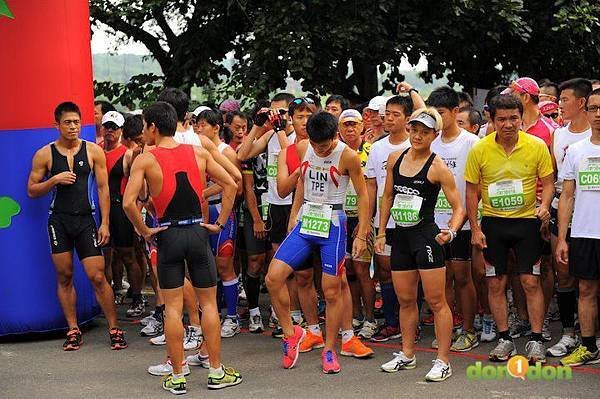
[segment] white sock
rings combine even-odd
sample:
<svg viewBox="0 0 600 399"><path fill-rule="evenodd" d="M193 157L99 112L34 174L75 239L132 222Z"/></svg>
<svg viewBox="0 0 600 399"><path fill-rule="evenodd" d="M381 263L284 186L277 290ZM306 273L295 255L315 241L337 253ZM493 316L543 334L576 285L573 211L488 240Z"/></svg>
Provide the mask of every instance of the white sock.
<svg viewBox="0 0 600 399"><path fill-rule="evenodd" d="M342 333L342 343L345 343L351 340L354 335L354 333L352 329L348 330L343 330Z"/></svg>
<svg viewBox="0 0 600 399"><path fill-rule="evenodd" d="M210 367L209 371L209 375L210 374L218 378L223 377L224 373L223 367L222 366L218 368L214 368Z"/></svg>
<svg viewBox="0 0 600 399"><path fill-rule="evenodd" d="M184 377L183 371L181 374L177 374L173 373L172 375L174 380L177 380L181 378L185 378Z"/></svg>
<svg viewBox="0 0 600 399"><path fill-rule="evenodd" d="M250 309L249 312L250 316L260 316L260 310L257 306L256 308Z"/></svg>
<svg viewBox="0 0 600 399"><path fill-rule="evenodd" d="M308 328L311 333L315 335L322 335L322 333L319 325L317 324L315 325L309 325Z"/></svg>

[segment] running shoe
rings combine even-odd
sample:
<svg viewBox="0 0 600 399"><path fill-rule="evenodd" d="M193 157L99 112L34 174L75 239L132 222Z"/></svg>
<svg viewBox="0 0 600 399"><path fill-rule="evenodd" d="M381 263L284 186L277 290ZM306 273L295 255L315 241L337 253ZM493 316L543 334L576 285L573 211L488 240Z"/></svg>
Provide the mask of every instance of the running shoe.
<svg viewBox="0 0 600 399"><path fill-rule="evenodd" d="M110 342L112 351L113 350L119 350L127 348L127 342L126 342L123 330L119 328L112 328L109 332Z"/></svg>
<svg viewBox="0 0 600 399"><path fill-rule="evenodd" d="M333 351L329 350L322 352L322 369L325 374L336 374L340 372L341 368L338 361L337 356Z"/></svg>
<svg viewBox="0 0 600 399"><path fill-rule="evenodd" d="M476 334L467 331L463 331L456 339L451 346L451 351L460 352L467 352L480 345Z"/></svg>
<svg viewBox="0 0 600 399"><path fill-rule="evenodd" d="M473 326L476 331L482 331L483 327L483 316L479 314L476 314L474 318L474 321Z"/></svg>
<svg viewBox="0 0 600 399"><path fill-rule="evenodd" d="M459 334L458 332L453 330L452 332L451 339L451 345L454 343L457 338L458 338ZM437 338L435 338L432 340L431 347L433 349L438 349L439 347L438 343Z"/></svg>
<svg viewBox="0 0 600 399"><path fill-rule="evenodd" d="M360 338L368 340L370 339L376 334L377 330L377 325L375 322L371 322L367 320L366 319L363 323L362 327L358 333L357 334Z"/></svg>
<svg viewBox="0 0 600 399"><path fill-rule="evenodd" d="M299 348L299 352L304 353L309 352L315 349L324 348L324 340L322 334L315 334L311 332L311 331L307 329L306 334Z"/></svg>
<svg viewBox="0 0 600 399"><path fill-rule="evenodd" d="M189 325L186 330L186 334L184 338L184 350L194 350L198 349L201 345L202 341L202 332L200 327L197 327Z"/></svg>
<svg viewBox="0 0 600 399"><path fill-rule="evenodd" d="M291 337L283 338L283 368L289 369L293 367L297 361L299 353L299 349L300 345L304 339L306 334L305 330L298 326L294 326L294 335Z"/></svg>
<svg viewBox="0 0 600 399"><path fill-rule="evenodd" d="M363 344L357 336L353 336L350 340L342 344L340 355L347 356L359 358L364 358L372 356L375 353L372 349Z"/></svg>
<svg viewBox="0 0 600 399"><path fill-rule="evenodd" d="M148 324L154 317L155 311L151 311L149 315L141 319L139 324L143 326L149 325Z"/></svg>
<svg viewBox="0 0 600 399"><path fill-rule="evenodd" d="M464 320L462 315L459 313L457 313L453 312L453 329L456 330L461 329L463 325Z"/></svg>
<svg viewBox="0 0 600 399"><path fill-rule="evenodd" d="M162 334L149 339L149 342L153 345L157 345L161 346L162 345L166 345L166 338L164 333L162 333Z"/></svg>
<svg viewBox="0 0 600 399"><path fill-rule="evenodd" d="M375 342L383 342L387 341L391 339L395 339L400 338L401 335L399 327L385 326L379 330L379 332L370 339Z"/></svg>
<svg viewBox="0 0 600 399"><path fill-rule="evenodd" d="M79 349L83 343L82 334L79 328L73 328L68 331L66 335L67 337L63 345L63 351L74 351Z"/></svg>
<svg viewBox="0 0 600 399"><path fill-rule="evenodd" d="M514 321L510 324L509 329L509 334L513 339L529 335L531 332L531 327L529 321L525 320L521 320L519 317L515 317Z"/></svg>
<svg viewBox="0 0 600 399"><path fill-rule="evenodd" d="M165 376L169 375L173 373L173 366L169 358L165 363L157 364L159 365L149 366L147 370L149 374L156 376ZM190 375L190 370L189 366L185 361L182 365L182 373L185 375Z"/></svg>
<svg viewBox="0 0 600 399"><path fill-rule="evenodd" d="M491 316L485 316L485 314L482 318L482 331L480 337L480 342L491 342L495 340L497 336L496 327L495 322Z"/></svg>
<svg viewBox="0 0 600 399"><path fill-rule="evenodd" d="M163 376L162 385L163 389L167 390L176 395L185 394L186 392L186 381L185 377L181 377L176 379L170 374L164 377Z"/></svg>
<svg viewBox="0 0 600 399"><path fill-rule="evenodd" d="M545 318L543 323L542 330L542 337L545 342L548 342L552 340L552 337L551 332L549 326L549 318Z"/></svg>
<svg viewBox="0 0 600 399"><path fill-rule="evenodd" d="M265 330L263 323L262 318L260 314L252 316L251 315L249 322L249 331L252 333L261 333Z"/></svg>
<svg viewBox="0 0 600 399"><path fill-rule="evenodd" d="M507 361L510 357L516 355L517 351L513 341L500 338L495 348L490 352L489 357L489 361L502 362Z"/></svg>
<svg viewBox="0 0 600 399"><path fill-rule="evenodd" d="M429 313L425 315L424 316L421 321L421 325L422 324L426 326L433 326L434 324L434 317L433 313Z"/></svg>
<svg viewBox="0 0 600 399"><path fill-rule="evenodd" d="M526 353L525 357L528 359L530 365L534 365L538 362L542 363L546 363L546 349L544 343L532 340L526 343L525 348Z"/></svg>
<svg viewBox="0 0 600 399"><path fill-rule="evenodd" d="M118 292L114 294L114 300L116 305L118 306L122 304L123 304L125 298L124 297L121 293Z"/></svg>
<svg viewBox="0 0 600 399"><path fill-rule="evenodd" d="M444 381L452 375L452 370L450 364L446 363L439 359L432 360L433 365L431 369L425 377L425 381L439 382Z"/></svg>
<svg viewBox="0 0 600 399"><path fill-rule="evenodd" d="M233 368L229 367L224 367L222 364L221 369L223 371L223 375L219 376L212 373L208 373L208 389L222 389L228 387L237 385L242 382L242 375Z"/></svg>
<svg viewBox="0 0 600 399"><path fill-rule="evenodd" d="M135 318L139 317L144 313L145 307L142 300L140 298L139 300L133 301L130 305L126 312L127 317Z"/></svg>
<svg viewBox="0 0 600 399"><path fill-rule="evenodd" d="M390 361L381 365L381 369L386 372L391 373L396 372L400 370L404 370L413 369L416 367L416 357L408 358L402 351L393 353L394 358Z"/></svg>
<svg viewBox="0 0 600 399"><path fill-rule="evenodd" d="M569 356L564 357L560 360L560 364L564 366L568 366L573 367L580 366L586 364L595 364L600 363L600 351L591 352L583 345L579 345Z"/></svg>
<svg viewBox="0 0 600 399"><path fill-rule="evenodd" d="M579 336L575 335L563 334L559 341L551 347L547 349L547 355L554 357L561 357L565 356L570 353L581 345L580 341Z"/></svg>
<svg viewBox="0 0 600 399"><path fill-rule="evenodd" d="M284 335L282 327L278 326L274 327L271 334L272 338L283 338Z"/></svg>
<svg viewBox="0 0 600 399"><path fill-rule="evenodd" d="M240 333L241 329L240 328L240 324L237 318L233 318L228 316L224 320L221 329L221 338L230 338L234 336L239 333Z"/></svg>
<svg viewBox="0 0 600 399"><path fill-rule="evenodd" d="M163 322L158 320L153 317L151 317L151 318L144 328L140 331L141 336L153 337L163 333L164 331L164 326Z"/></svg>
<svg viewBox="0 0 600 399"><path fill-rule="evenodd" d="M200 366L203 368L208 369L210 368L210 364L208 355L203 355L200 353L196 353L198 354L187 356L186 361L187 364L193 366Z"/></svg>
<svg viewBox="0 0 600 399"><path fill-rule="evenodd" d="M360 330L362 327L365 320L365 319L352 318L352 327L355 332Z"/></svg>

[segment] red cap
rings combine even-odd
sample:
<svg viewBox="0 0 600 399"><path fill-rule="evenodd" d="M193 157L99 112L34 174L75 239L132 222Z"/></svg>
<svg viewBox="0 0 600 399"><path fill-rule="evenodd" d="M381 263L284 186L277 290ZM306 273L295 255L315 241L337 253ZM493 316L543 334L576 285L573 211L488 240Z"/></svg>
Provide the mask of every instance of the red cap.
<svg viewBox="0 0 600 399"><path fill-rule="evenodd" d="M538 105L540 112L545 115L554 111L558 110L559 107L557 103L550 101L543 101L538 104Z"/></svg>
<svg viewBox="0 0 600 399"><path fill-rule="evenodd" d="M539 96L539 87L536 81L532 79L527 77L522 77L524 78L519 78L511 83L509 87L500 94L509 94L515 92L523 94L525 93L536 96Z"/></svg>

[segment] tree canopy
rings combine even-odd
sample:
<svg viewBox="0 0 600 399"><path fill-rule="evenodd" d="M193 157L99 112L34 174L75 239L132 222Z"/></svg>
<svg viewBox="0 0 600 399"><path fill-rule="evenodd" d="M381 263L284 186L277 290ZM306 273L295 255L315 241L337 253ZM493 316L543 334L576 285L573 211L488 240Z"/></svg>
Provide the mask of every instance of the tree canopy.
<svg viewBox="0 0 600 399"><path fill-rule="evenodd" d="M333 93L371 97L379 93L378 72L384 76L383 89L388 89L403 78L399 70L401 58L406 57L414 66L423 55L428 60L428 70L421 74L426 81L446 75L451 83L458 83L466 87L489 87L506 81L514 75L560 80L575 76L600 76L600 3L593 0L558 0L553 3L543 0L330 0L194 0L91 0L92 24L103 23L122 40L131 38L144 44L160 65L164 76L164 84L188 90L193 86L215 85L226 81L227 94L262 96L285 86L287 76L302 81L302 89L320 94ZM222 62L231 53L235 60L231 72ZM137 77L138 82L152 79Z"/></svg>

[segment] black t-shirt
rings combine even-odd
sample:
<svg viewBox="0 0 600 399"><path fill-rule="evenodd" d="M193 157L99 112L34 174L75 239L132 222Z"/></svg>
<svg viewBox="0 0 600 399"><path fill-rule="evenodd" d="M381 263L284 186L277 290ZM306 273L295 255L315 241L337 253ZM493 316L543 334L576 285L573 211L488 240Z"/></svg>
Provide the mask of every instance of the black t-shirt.
<svg viewBox="0 0 600 399"><path fill-rule="evenodd" d="M254 180L254 192L256 196L257 205L261 205L261 195L268 191L267 172L267 153L263 152L255 157L241 163L241 168L242 166L242 171L247 173L250 171L252 172Z"/></svg>

